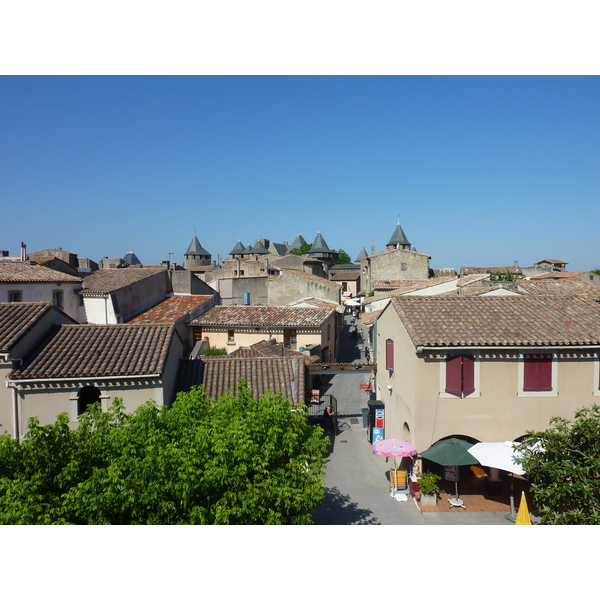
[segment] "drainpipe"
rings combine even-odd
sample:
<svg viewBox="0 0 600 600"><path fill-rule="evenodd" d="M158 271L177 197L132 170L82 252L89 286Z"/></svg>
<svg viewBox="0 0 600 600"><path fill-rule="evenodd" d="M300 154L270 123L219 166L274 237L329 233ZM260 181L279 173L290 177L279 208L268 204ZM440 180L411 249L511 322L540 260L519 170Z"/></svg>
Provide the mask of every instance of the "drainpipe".
<svg viewBox="0 0 600 600"><path fill-rule="evenodd" d="M17 387L9 381L6 381L6 387L12 389L13 393L13 439L16 439L18 443L20 440L19 411L18 398L18 394Z"/></svg>

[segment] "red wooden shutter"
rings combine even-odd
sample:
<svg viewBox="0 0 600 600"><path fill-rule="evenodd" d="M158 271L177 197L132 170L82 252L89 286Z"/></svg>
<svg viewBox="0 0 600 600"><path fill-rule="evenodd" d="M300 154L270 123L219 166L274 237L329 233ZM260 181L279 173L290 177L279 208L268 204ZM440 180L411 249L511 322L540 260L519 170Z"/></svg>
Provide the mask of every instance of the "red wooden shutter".
<svg viewBox="0 0 600 600"><path fill-rule="evenodd" d="M552 391L552 354L528 354L524 356L524 381L523 390L536 392L543 391Z"/></svg>
<svg viewBox="0 0 600 600"><path fill-rule="evenodd" d="M525 391L538 391L538 372L537 363L534 358L534 355L526 354L523 359L524 376L523 389Z"/></svg>
<svg viewBox="0 0 600 600"><path fill-rule="evenodd" d="M446 393L459 394L462 392L462 360L460 355L448 355L446 358Z"/></svg>
<svg viewBox="0 0 600 600"><path fill-rule="evenodd" d="M539 391L552 391L552 355L550 354L540 355L538 362L538 371Z"/></svg>
<svg viewBox="0 0 600 600"><path fill-rule="evenodd" d="M462 359L462 390L463 394L472 394L475 390L475 384L474 368L475 358L471 355L465 355L461 357Z"/></svg>
<svg viewBox="0 0 600 600"><path fill-rule="evenodd" d="M389 372L394 370L394 342L390 339L386 339L386 368Z"/></svg>

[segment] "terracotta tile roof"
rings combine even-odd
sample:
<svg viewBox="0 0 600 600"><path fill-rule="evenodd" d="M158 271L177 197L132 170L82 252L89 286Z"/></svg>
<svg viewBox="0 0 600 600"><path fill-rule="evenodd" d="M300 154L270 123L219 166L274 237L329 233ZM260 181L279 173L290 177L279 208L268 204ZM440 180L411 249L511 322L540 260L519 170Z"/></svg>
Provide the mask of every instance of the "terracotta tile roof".
<svg viewBox="0 0 600 600"><path fill-rule="evenodd" d="M217 326L266 327L272 326L295 327L320 327L333 311L332 309L282 306L220 306L214 307L199 317L190 322L190 325Z"/></svg>
<svg viewBox="0 0 600 600"><path fill-rule="evenodd" d="M164 368L174 329L166 325L137 325L121 324L119 325L63 325L55 329L36 354L26 360L24 364L11 373L10 379L51 379L109 377L136 375L142 376L162 373Z"/></svg>
<svg viewBox="0 0 600 600"><path fill-rule="evenodd" d="M0 282L31 283L49 282L70 283L81 283L82 279L78 277L36 264L32 264L29 262L14 262L0 262Z"/></svg>
<svg viewBox="0 0 600 600"><path fill-rule="evenodd" d="M573 278L567 279L532 279L528 280L520 280L517 282L520 289L529 294L537 295L560 296L580 296L595 300L600 300L600 286L592 284L588 282Z"/></svg>
<svg viewBox="0 0 600 600"><path fill-rule="evenodd" d="M517 295L522 295L522 292L518 290L515 286L508 287L506 283L503 285L500 284L494 285L465 286L440 294L442 296L447 296L474 297L484 295L497 290L503 289Z"/></svg>
<svg viewBox="0 0 600 600"><path fill-rule="evenodd" d="M441 277L437 278L420 280L379 280L373 282L373 286L376 291L390 291L408 288L412 291L431 287L452 281L458 279L455 277Z"/></svg>
<svg viewBox="0 0 600 600"><path fill-rule="evenodd" d="M330 275L330 281L354 281L359 279L361 275L361 272L346 271L344 272L337 272Z"/></svg>
<svg viewBox="0 0 600 600"><path fill-rule="evenodd" d="M457 287L461 287L471 285L476 282L484 280L489 279L490 274L486 273L476 274L466 275L459 278L457 282Z"/></svg>
<svg viewBox="0 0 600 600"><path fill-rule="evenodd" d="M307 305L314 307L336 309L341 306L337 303L317 298L312 297L296 301L289 304L288 306Z"/></svg>
<svg viewBox="0 0 600 600"><path fill-rule="evenodd" d="M539 262L534 264L539 264L544 262L548 262L548 263L560 265L563 264L568 264L567 262L555 259L544 259L540 261Z"/></svg>
<svg viewBox="0 0 600 600"><path fill-rule="evenodd" d="M539 280L548 279L571 279L577 276L588 272L586 271L570 272L566 272L555 272L533 276L529 279Z"/></svg>
<svg viewBox="0 0 600 600"><path fill-rule="evenodd" d="M392 298L392 305L404 324L415 346L421 345L426 347L447 346L466 347L489 346L507 347L518 346L560 346L600 344L600 304L583 298L514 296L477 298L445 297L404 297Z"/></svg>
<svg viewBox="0 0 600 600"><path fill-rule="evenodd" d="M44 302L27 303L22 302L18 303L0 303L0 353L9 353L12 348L21 338L35 323L41 316L51 310L51 304Z"/></svg>
<svg viewBox="0 0 600 600"><path fill-rule="evenodd" d="M215 297L211 295L194 295L190 296L174 296L163 300L151 308L131 319L127 323L132 324L151 323L158 324L173 324L180 319L202 307L203 304L210 305Z"/></svg>
<svg viewBox="0 0 600 600"><path fill-rule="evenodd" d="M84 281L84 288L81 293L85 296L88 293L110 293L147 278L157 275L158 273L165 272L165 268L150 268L128 267L127 268L101 269L86 277Z"/></svg>
<svg viewBox="0 0 600 600"><path fill-rule="evenodd" d="M254 399L258 399L268 391L280 392L295 405L305 397L305 364L303 358L290 358L253 357L233 359L221 358L202 360L205 364L204 369L203 384L207 392L208 397L218 399L229 390L236 392L240 378L244 378L253 392Z"/></svg>
<svg viewBox="0 0 600 600"><path fill-rule="evenodd" d="M363 325L368 326L373 324L383 311L383 309L381 310L371 311L362 313L361 318Z"/></svg>
<svg viewBox="0 0 600 600"><path fill-rule="evenodd" d="M457 277L443 277L424 280L405 280L404 283L407 284L397 288L392 288L386 291L375 291L375 295L364 299L363 304L368 304L385 299L403 295L407 293L424 289L455 280Z"/></svg>
<svg viewBox="0 0 600 600"><path fill-rule="evenodd" d="M264 357L279 358L284 357L299 358L308 364L312 364L316 362L320 362L319 356L308 356L301 352L286 348L283 343L279 343L274 340L262 340L248 347L241 347L225 356L215 357L216 358L243 358ZM211 357L202 357L208 359Z"/></svg>

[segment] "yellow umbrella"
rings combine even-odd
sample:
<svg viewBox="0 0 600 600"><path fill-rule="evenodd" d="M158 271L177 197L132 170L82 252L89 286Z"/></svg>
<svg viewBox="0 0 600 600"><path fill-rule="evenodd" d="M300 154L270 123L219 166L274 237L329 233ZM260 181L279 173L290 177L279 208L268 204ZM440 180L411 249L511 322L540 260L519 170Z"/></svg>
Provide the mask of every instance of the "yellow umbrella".
<svg viewBox="0 0 600 600"><path fill-rule="evenodd" d="M520 525L532 525L525 495L522 490L522 495L520 504L516 519L515 524Z"/></svg>

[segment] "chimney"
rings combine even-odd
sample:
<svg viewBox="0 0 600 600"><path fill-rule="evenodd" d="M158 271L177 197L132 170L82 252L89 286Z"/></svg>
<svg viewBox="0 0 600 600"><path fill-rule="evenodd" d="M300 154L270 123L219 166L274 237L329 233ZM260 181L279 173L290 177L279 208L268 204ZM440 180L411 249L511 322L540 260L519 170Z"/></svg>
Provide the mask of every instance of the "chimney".
<svg viewBox="0 0 600 600"><path fill-rule="evenodd" d="M375 253L375 246L371 246L371 255L374 255Z"/></svg>
<svg viewBox="0 0 600 600"><path fill-rule="evenodd" d="M21 261L24 262L26 261L26 244L22 242L21 245Z"/></svg>

